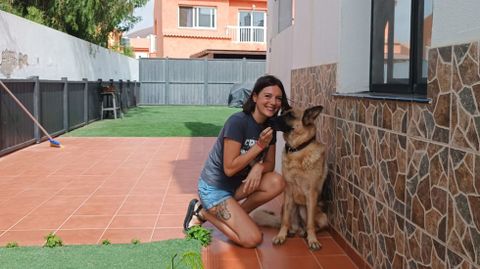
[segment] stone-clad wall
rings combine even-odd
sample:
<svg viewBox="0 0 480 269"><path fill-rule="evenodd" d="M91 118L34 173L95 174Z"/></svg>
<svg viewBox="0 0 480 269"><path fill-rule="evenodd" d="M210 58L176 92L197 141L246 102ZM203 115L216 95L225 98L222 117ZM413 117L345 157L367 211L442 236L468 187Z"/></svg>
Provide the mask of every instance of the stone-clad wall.
<svg viewBox="0 0 480 269"><path fill-rule="evenodd" d="M480 268L480 92L479 47L478 42L467 44L431 49L429 55L428 97L432 99L431 104L377 100L332 96L336 89L336 65L332 64L292 70L292 93L293 105L304 107L319 103L326 108L318 121L319 126L318 139L328 146L329 180L325 194L330 199L329 214L331 225L372 268Z"/></svg>

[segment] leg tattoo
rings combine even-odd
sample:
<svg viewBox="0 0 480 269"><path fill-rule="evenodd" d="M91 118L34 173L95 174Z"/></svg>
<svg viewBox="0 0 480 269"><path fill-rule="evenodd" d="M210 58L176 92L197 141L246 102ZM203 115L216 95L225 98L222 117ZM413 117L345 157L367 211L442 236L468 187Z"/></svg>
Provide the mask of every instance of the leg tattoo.
<svg viewBox="0 0 480 269"><path fill-rule="evenodd" d="M228 209L227 207L227 203L226 201L222 201L217 207L217 213L216 211L217 218L221 219L225 221L229 220L231 218L231 214Z"/></svg>

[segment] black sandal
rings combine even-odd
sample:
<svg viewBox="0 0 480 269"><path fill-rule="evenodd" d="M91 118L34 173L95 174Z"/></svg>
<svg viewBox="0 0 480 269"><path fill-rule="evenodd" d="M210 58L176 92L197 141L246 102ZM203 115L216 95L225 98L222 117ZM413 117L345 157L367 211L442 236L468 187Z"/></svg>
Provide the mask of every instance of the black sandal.
<svg viewBox="0 0 480 269"><path fill-rule="evenodd" d="M184 221L183 225L184 231L187 231L190 227L188 226L194 215L195 216L202 222L205 222L204 218L200 216L200 211L203 207L200 203L196 210L195 207L195 206L199 201L199 200L195 198L191 200L188 206L186 215Z"/></svg>

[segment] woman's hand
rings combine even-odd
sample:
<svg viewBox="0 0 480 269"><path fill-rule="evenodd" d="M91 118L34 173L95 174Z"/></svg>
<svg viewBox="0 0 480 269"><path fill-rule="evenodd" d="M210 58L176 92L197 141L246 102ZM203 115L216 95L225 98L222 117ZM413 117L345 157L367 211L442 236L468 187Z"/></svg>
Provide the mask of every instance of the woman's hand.
<svg viewBox="0 0 480 269"><path fill-rule="evenodd" d="M258 143L260 144L260 147L264 148L268 146L270 143L273 137L273 130L271 127L267 127L261 132L259 138L257 142Z"/></svg>
<svg viewBox="0 0 480 269"><path fill-rule="evenodd" d="M259 187L261 180L263 172L263 164L261 163L256 163L252 168L244 181L243 179L243 181L245 184L243 191L245 194L249 194L253 192Z"/></svg>

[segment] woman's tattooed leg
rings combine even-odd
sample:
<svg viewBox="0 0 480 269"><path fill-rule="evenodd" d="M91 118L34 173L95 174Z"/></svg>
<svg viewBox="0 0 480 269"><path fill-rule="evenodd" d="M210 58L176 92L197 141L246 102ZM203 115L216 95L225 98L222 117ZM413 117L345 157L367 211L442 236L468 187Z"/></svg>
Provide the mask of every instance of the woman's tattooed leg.
<svg viewBox="0 0 480 269"><path fill-rule="evenodd" d="M221 219L225 221L229 220L231 218L231 214L227 207L227 203L228 202L224 201L217 205L216 210L216 215L218 219Z"/></svg>

